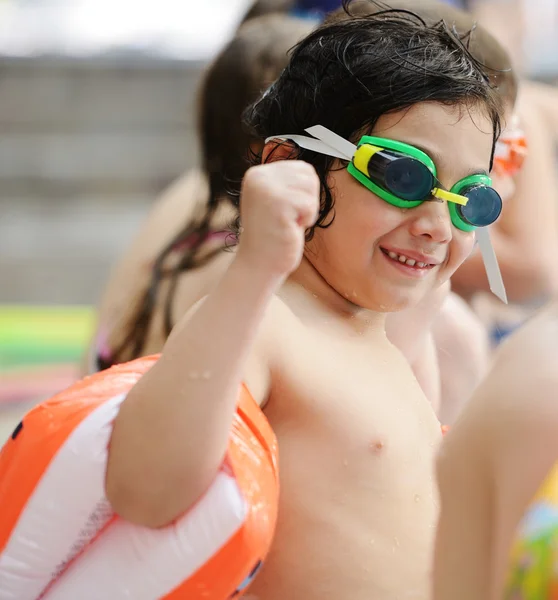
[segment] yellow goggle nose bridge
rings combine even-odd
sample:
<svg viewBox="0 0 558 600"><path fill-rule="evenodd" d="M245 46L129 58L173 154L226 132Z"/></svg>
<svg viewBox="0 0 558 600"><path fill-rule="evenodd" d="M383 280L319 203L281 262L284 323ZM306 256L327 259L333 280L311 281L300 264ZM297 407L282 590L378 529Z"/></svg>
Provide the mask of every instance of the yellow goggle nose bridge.
<svg viewBox="0 0 558 600"><path fill-rule="evenodd" d="M438 188L433 188L432 193L433 196L440 199L448 202L452 202L459 205L466 206L468 202L468 198L464 196L457 194Z"/></svg>
<svg viewBox="0 0 558 600"><path fill-rule="evenodd" d="M384 150L383 148L370 144L362 144L357 150L353 158L353 163L357 169L368 177L370 177L368 166L370 159L377 153ZM468 198L464 196L457 194L436 187L431 190L431 195L443 201L450 202L464 206L468 204ZM426 165L423 166L428 169Z"/></svg>

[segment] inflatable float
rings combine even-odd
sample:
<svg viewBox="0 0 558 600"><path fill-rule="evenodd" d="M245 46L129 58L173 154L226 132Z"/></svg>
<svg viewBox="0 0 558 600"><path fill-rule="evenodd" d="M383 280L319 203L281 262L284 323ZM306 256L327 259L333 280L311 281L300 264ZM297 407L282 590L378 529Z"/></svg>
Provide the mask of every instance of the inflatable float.
<svg viewBox="0 0 558 600"><path fill-rule="evenodd" d="M126 394L140 377L155 363L157 357L149 357L124 364L86 378L31 410L16 428L0 452L0 600L225 600L242 595L260 567L270 547L276 524L279 490L276 439L265 417L246 389L241 390L229 442L228 454L215 480L202 498L184 515L171 525L158 529L149 529L126 522L115 515L104 494L104 478L112 423Z"/></svg>

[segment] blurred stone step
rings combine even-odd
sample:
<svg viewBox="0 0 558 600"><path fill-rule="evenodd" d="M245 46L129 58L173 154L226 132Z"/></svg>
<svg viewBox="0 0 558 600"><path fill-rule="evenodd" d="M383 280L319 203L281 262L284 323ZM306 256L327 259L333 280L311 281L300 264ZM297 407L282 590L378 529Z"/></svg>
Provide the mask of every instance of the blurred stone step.
<svg viewBox="0 0 558 600"><path fill-rule="evenodd" d="M153 200L152 196L120 196L88 196L45 200L41 198L0 198L0 303L73 304L91 304L96 303L112 264L127 245L145 216Z"/></svg>
<svg viewBox="0 0 558 600"><path fill-rule="evenodd" d="M137 60L129 62L96 61L57 59L16 59L4 61L0 82L0 193L32 193L41 188L64 194L114 189L131 192L157 188L196 163L198 150L195 131L197 90L202 69L201 64L176 61Z"/></svg>

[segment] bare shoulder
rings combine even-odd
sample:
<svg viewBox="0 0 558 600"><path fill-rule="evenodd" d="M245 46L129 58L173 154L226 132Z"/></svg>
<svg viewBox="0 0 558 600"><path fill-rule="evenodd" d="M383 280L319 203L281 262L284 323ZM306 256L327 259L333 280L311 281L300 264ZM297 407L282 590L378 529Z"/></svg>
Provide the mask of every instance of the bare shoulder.
<svg viewBox="0 0 558 600"><path fill-rule="evenodd" d="M192 216L195 206L207 197L207 185L201 173L193 170L179 178L156 199L152 207L132 239L118 259L113 265L106 285L103 291L99 308L99 322L111 324L115 321L125 321L126 309L149 281L152 263L158 254L168 242Z"/></svg>
<svg viewBox="0 0 558 600"><path fill-rule="evenodd" d="M152 260L180 230L187 223L191 221L200 205L207 200L208 188L206 179L201 172L194 170L183 175L176 180L156 198L153 205L121 259L120 263L124 266L136 270L145 268L146 263Z"/></svg>

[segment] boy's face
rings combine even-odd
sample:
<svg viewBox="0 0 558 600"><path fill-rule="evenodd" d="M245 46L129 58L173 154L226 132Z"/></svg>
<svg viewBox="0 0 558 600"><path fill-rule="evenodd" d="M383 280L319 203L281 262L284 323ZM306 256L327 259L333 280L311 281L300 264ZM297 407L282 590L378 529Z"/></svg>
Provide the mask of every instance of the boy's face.
<svg viewBox="0 0 558 600"><path fill-rule="evenodd" d="M475 233L458 230L452 223L446 202L427 201L414 208L403 209L390 205L363 186L344 169L334 169L330 173L330 185L335 201L335 217L331 226L325 229L316 229L314 238L307 246L306 257L333 288L359 306L381 312L388 312L416 305L427 293L449 279L472 251ZM419 103L409 109L382 116L371 135L401 141L422 149L434 160L439 181L448 190L458 181L473 173L488 172L493 140L493 128L490 119L477 107L447 107L437 103ZM404 265L402 255L408 259ZM424 268L418 263L428 263Z"/></svg>

